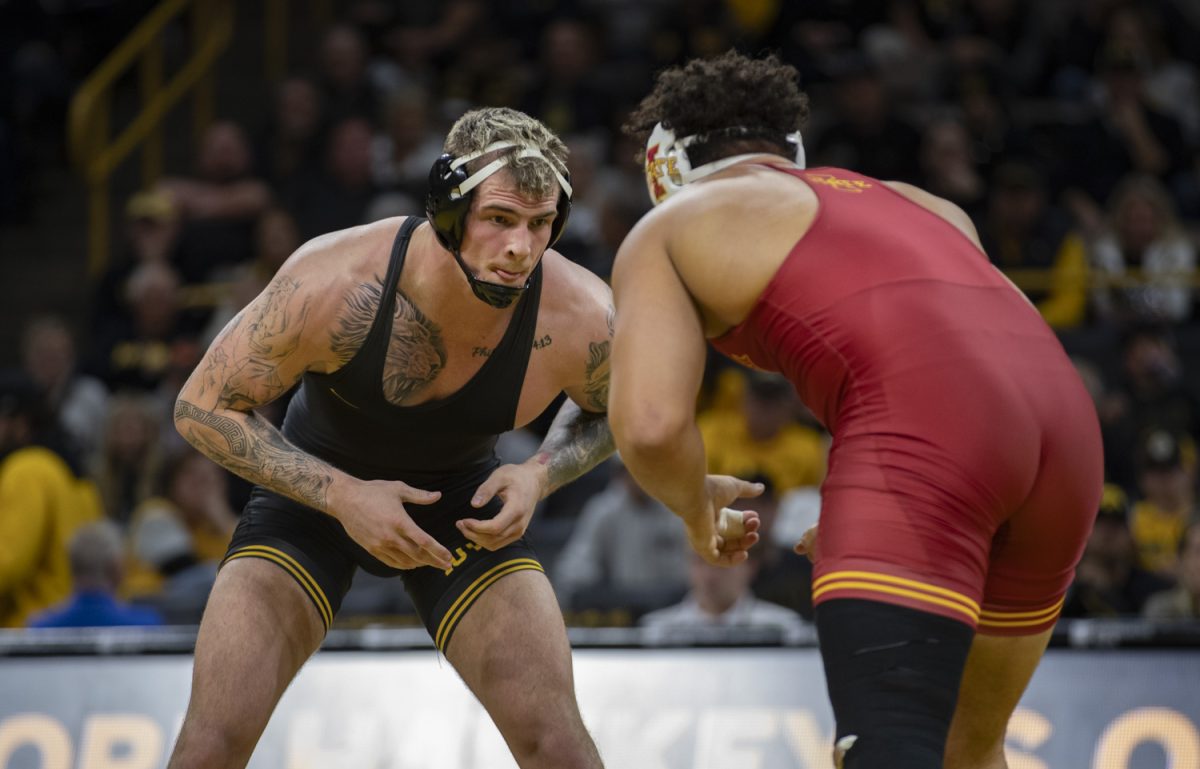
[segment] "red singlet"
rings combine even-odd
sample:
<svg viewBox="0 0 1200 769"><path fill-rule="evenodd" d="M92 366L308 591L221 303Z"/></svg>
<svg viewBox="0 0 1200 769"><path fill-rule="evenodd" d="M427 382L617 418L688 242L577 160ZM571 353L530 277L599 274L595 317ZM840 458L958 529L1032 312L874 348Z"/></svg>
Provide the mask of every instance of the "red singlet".
<svg viewBox="0 0 1200 769"><path fill-rule="evenodd" d="M971 241L947 221L873 179L840 169L783 170L813 188L820 205L812 226L791 251L745 321L712 343L738 362L786 374L808 406L834 434L828 476L822 487L822 510L812 598L816 604L835 598L864 598L908 606L957 619L990 634L1033 634L1054 625L1098 508L1103 476L1099 429L1092 402L1053 332Z"/></svg>

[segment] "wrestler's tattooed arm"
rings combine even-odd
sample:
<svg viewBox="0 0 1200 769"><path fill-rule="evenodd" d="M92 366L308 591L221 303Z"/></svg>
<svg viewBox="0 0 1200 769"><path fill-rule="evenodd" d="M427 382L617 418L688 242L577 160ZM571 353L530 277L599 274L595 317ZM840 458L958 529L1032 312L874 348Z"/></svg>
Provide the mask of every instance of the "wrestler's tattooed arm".
<svg viewBox="0 0 1200 769"><path fill-rule="evenodd" d="M611 340L614 318L611 307L608 314L608 340L590 343L583 388L583 399L588 407L586 411L571 400L566 401L553 422L541 447L531 461L544 465L547 471L546 495L581 476L615 452L615 446L606 415L609 387Z"/></svg>
<svg viewBox="0 0 1200 769"><path fill-rule="evenodd" d="M305 347L305 333L312 309L312 297L296 278L280 273L261 295L226 326L182 389L175 407L174 422L181 435L202 453L243 478L318 509L327 510L327 491L340 471L294 446L266 419L252 411L282 395L297 382L310 363Z"/></svg>

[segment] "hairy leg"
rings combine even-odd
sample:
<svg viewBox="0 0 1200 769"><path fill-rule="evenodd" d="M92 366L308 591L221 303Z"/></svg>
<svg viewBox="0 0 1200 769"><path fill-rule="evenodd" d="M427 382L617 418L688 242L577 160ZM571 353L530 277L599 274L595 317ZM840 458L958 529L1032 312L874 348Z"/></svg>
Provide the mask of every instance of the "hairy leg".
<svg viewBox="0 0 1200 769"><path fill-rule="evenodd" d="M571 653L558 603L543 572L528 570L510 574L497 581L476 600L456 629L445 654L491 716L522 769L603 769L599 754L580 717L574 689Z"/></svg>
<svg viewBox="0 0 1200 769"><path fill-rule="evenodd" d="M945 769L1008 769L1004 754L1004 741L1007 725L1047 646L1052 630L1037 635L1008 637L977 634L970 649L947 742Z"/></svg>
<svg viewBox="0 0 1200 769"><path fill-rule="evenodd" d="M238 769L245 767L281 695L309 656L318 648L325 629L317 611L298 584L278 565L254 557L228 562L220 571L202 620L196 646L191 695L184 723L168 765L169 769Z"/></svg>

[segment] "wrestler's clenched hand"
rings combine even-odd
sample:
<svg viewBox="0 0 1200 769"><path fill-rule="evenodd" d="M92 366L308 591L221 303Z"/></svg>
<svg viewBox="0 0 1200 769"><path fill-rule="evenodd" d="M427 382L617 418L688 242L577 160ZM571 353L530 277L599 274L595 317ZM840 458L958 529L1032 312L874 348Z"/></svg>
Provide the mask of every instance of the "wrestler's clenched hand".
<svg viewBox="0 0 1200 769"><path fill-rule="evenodd" d="M464 519L457 521L458 529L471 541L490 551L497 550L521 538L524 534L537 504L544 495L546 484L544 467L533 464L499 466L478 489L472 500L472 507L480 508L494 497L499 497L504 503L500 511L490 520Z"/></svg>
<svg viewBox="0 0 1200 769"><path fill-rule="evenodd" d="M408 569L424 566L446 569L451 567L451 553L415 523L405 509L405 504L431 504L440 498L441 493L417 489L398 481L361 481L346 490L338 501L337 517L349 535L372 555L393 568Z"/></svg>

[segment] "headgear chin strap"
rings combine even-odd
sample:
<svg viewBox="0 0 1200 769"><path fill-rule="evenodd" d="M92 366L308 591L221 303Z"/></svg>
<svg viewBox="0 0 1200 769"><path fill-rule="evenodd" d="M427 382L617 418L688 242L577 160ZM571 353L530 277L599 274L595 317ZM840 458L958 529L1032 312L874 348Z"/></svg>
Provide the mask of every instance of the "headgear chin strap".
<svg viewBox="0 0 1200 769"><path fill-rule="evenodd" d="M470 193L485 180L517 159L531 157L539 158L549 166L560 187L557 214L551 226L551 236L546 248L553 245L561 234L570 210L572 190L568 175L536 147L508 141L495 142L476 152L460 157L444 154L435 162L430 174L426 208L427 216L441 244L454 255L456 262L466 277L476 297L496 308L507 308L529 287L533 272L522 286L512 286L481 280L473 274L461 257L461 252L471 200ZM466 164L489 153L516 147L521 148L495 159L472 174L467 173Z"/></svg>
<svg viewBox="0 0 1200 769"><path fill-rule="evenodd" d="M740 134L751 134L750 130L743 127L736 127L706 134L699 134L677 139L673 131L660 122L654 128L647 142L645 157L645 168L648 191L654 205L658 205L689 183L706 177L744 160L763 153L742 154L724 158L692 168L686 149L690 145L724 135L735 137ZM805 153L800 133L796 131L786 135L786 141L795 146L794 162L801 168L805 168Z"/></svg>

